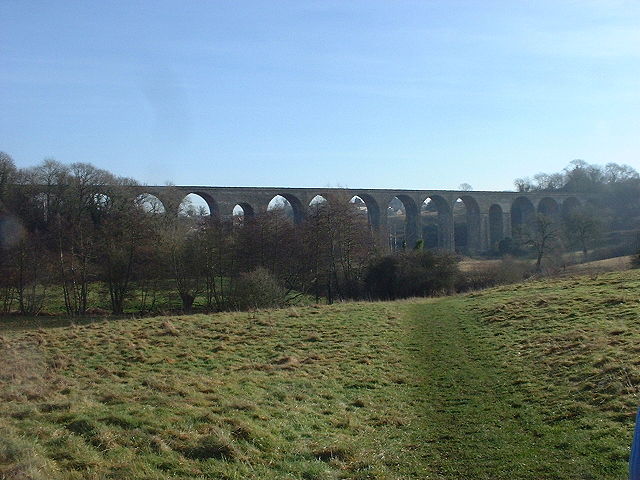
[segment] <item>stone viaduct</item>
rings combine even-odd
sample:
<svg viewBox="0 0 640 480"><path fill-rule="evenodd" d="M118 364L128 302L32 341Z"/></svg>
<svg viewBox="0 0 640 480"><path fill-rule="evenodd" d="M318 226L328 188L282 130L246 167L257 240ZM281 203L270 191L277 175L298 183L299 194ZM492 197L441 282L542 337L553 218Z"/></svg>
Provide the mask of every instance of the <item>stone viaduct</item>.
<svg viewBox="0 0 640 480"><path fill-rule="evenodd" d="M579 194L539 192L424 190L326 188L230 187L177 186L140 186L135 189L140 194L153 195L161 202L167 214L178 214L180 203L189 194L199 195L207 204L211 215L230 216L236 206L240 206L247 217L267 211L270 202L277 196L284 197L291 205L295 222L302 222L308 213L311 201L319 195L329 202L349 201L358 196L366 205L369 222L373 229L384 231L387 225L387 208L394 197L401 201L405 210L405 236L407 245L414 245L422 236L422 205L429 200L437 212L437 247L451 250L455 249L454 232L454 207L457 202L463 202L466 209L467 239L467 249L472 252L485 251L505 237L512 235L513 229L530 222L538 212L552 217L566 215L570 210L588 201L588 196Z"/></svg>

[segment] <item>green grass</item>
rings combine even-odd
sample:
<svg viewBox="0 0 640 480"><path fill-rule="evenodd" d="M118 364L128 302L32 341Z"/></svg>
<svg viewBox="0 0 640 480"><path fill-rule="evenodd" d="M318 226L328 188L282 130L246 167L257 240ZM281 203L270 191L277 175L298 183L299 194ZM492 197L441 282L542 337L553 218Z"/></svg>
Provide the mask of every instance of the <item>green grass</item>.
<svg viewBox="0 0 640 480"><path fill-rule="evenodd" d="M302 307L270 311L101 321L71 327L19 329L9 323L0 334L0 478L107 479L221 478L234 479L624 479L640 382L640 272L632 271L588 277L540 281L440 299Z"/></svg>
<svg viewBox="0 0 640 480"><path fill-rule="evenodd" d="M155 291L146 291L148 297L144 308L153 312L169 312L181 310L182 304L173 281L169 280L162 280L157 286ZM88 290L88 298L89 312L96 312L102 314L108 314L111 310L110 296L107 283L97 281L89 283ZM66 313L63 292L61 286L52 286L47 289L45 299L43 303L43 311L49 314L58 315ZM124 307L126 313L138 313L143 309L142 296L142 291L134 284L125 300ZM203 294L198 294L193 306L196 309L204 309L207 304Z"/></svg>
<svg viewBox="0 0 640 480"><path fill-rule="evenodd" d="M159 282L154 292L148 288L146 292L147 298L144 304L142 300L143 292L139 285L133 284L125 299L124 306L124 315L141 315L143 311L145 316L182 312L182 303L173 281L168 279ZM110 316L111 308L110 296L107 283L96 281L89 283L87 299L88 308L87 317ZM57 284L44 289L44 299L42 303L42 308L38 316L43 317L53 316L64 317L66 313L64 297L62 287ZM317 303L313 295L293 291L286 297L286 304L290 306L303 306ZM201 290L196 296L193 306L193 312L208 312L205 292ZM218 286L219 292L223 287L228 297L228 277L218 278ZM37 316L30 319L26 324L31 326L46 323L38 320ZM17 300L12 302L10 310L12 314L16 314L19 307ZM65 324L65 318L61 318L59 324ZM75 321L84 321L76 317ZM25 319L23 315L18 318Z"/></svg>

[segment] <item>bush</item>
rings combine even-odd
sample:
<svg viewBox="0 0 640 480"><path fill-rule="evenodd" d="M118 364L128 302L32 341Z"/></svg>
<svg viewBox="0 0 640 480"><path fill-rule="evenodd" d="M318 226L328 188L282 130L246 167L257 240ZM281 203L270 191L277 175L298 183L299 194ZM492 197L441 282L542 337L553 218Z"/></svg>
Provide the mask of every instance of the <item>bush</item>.
<svg viewBox="0 0 640 480"><path fill-rule="evenodd" d="M453 292L458 273L456 256L447 252L439 252L415 250L376 258L370 262L365 277L365 284L369 296L374 299L393 299L432 295Z"/></svg>
<svg viewBox="0 0 640 480"><path fill-rule="evenodd" d="M286 300L286 291L280 284L274 275L264 268L257 268L256 270L243 274L237 279L233 293L233 304L237 309L244 310L262 308L272 308L285 306Z"/></svg>
<svg viewBox="0 0 640 480"><path fill-rule="evenodd" d="M495 250L494 252L497 256L501 257L516 256L523 256L527 254L528 249L525 244L524 246L520 235L517 240L511 237L505 237L497 243L497 253Z"/></svg>
<svg viewBox="0 0 640 480"><path fill-rule="evenodd" d="M515 243L511 237L505 237L498 242L498 251L501 256L510 255L515 251Z"/></svg>

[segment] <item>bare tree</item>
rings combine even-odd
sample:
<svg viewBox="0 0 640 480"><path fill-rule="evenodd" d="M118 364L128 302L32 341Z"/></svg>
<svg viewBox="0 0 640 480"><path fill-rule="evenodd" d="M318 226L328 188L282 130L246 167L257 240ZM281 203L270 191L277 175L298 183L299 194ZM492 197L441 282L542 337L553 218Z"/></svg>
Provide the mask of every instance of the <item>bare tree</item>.
<svg viewBox="0 0 640 480"><path fill-rule="evenodd" d="M14 249L15 285L15 293L20 313L24 315L37 315L43 307L50 281L51 262L49 252L43 249L38 234L25 237Z"/></svg>
<svg viewBox="0 0 640 480"><path fill-rule="evenodd" d="M542 262L544 257L549 254L551 250L557 246L557 242L559 238L559 231L557 223L550 217L542 214L537 214L530 228L526 229L524 233L525 237L525 242L528 246L532 247L536 255L536 271L540 272L542 268Z"/></svg>
<svg viewBox="0 0 640 480"><path fill-rule="evenodd" d="M263 213L255 218L247 219L240 225L233 229L233 249L236 262L232 277L242 272L251 272L261 267L269 270L290 293L294 291L307 291L307 262L305 257L303 233L301 227L294 224L292 220L282 208Z"/></svg>
<svg viewBox="0 0 640 480"><path fill-rule="evenodd" d="M545 191L554 191L562 189L565 183L565 175L562 173L555 173L551 174L543 173L539 173L534 176L535 185L531 188L534 190Z"/></svg>
<svg viewBox="0 0 640 480"><path fill-rule="evenodd" d="M527 192L533 190L533 186L531 181L530 178L526 177L524 178L518 178L514 180L514 184L518 192Z"/></svg>
<svg viewBox="0 0 640 480"><path fill-rule="evenodd" d="M229 301L236 275L237 256L233 246L233 226L215 217L208 217L201 225L198 235L202 250L202 263L205 286L205 296L207 309L220 311L229 307Z"/></svg>
<svg viewBox="0 0 640 480"><path fill-rule="evenodd" d="M182 308L185 313L192 312L193 304L196 298L202 291L204 286L203 251L201 240L192 224L179 218L169 218L165 215L166 221L161 237L162 247L168 261L169 276L173 279L176 290L182 302Z"/></svg>
<svg viewBox="0 0 640 480"><path fill-rule="evenodd" d="M358 296L366 263L374 247L374 240L366 219L357 211L357 207L345 196L337 195L327 201L312 208L305 225L305 249L316 297L326 296L330 303L336 298L345 298Z"/></svg>
<svg viewBox="0 0 640 480"><path fill-rule="evenodd" d="M588 245L598 237L602 230L602 223L599 218L595 214L592 209L584 208L585 207L572 210L564 221L567 239L580 246L583 254L583 259L586 260L588 252Z"/></svg>
<svg viewBox="0 0 640 480"><path fill-rule="evenodd" d="M113 181L112 175L87 163L75 163L70 166L63 189L63 213L57 216L57 233L59 260L59 274L62 286L66 309L69 314L80 315L86 313L88 306L88 296L90 283L95 279L95 263L97 239L96 227L104 210L100 197Z"/></svg>
<svg viewBox="0 0 640 480"><path fill-rule="evenodd" d="M605 174L606 182L610 184L624 182L632 180L638 180L640 176L637 171L628 165L622 165L615 163L608 163L605 167Z"/></svg>
<svg viewBox="0 0 640 480"><path fill-rule="evenodd" d="M100 278L106 282L111 302L112 314L123 314L125 300L130 293L136 270L143 270L148 258L146 254L150 248L155 248L158 235L159 216L145 212L141 204L143 200L135 196L131 189L136 183L129 179L117 178L113 183L116 188L110 188L109 195L101 203L101 212L97 215L96 232L97 249L96 258Z"/></svg>

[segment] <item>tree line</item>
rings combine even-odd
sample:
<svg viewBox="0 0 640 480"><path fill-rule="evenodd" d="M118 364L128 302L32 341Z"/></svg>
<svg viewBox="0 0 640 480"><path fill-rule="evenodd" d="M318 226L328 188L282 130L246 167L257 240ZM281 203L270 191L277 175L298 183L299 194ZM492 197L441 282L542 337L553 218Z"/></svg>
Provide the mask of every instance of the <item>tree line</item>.
<svg viewBox="0 0 640 480"><path fill-rule="evenodd" d="M47 299L56 298L67 315L83 315L95 311L97 304L108 305L112 314L136 311L145 314L159 311L163 296L172 295L186 313L196 309L211 311L279 306L301 299L332 302L348 299L388 299L437 294L500 283L500 278L521 279L521 267L512 263L491 275L461 274L457 266L458 258L449 252L423 250L424 240L388 255L388 240L369 226L367 216L345 197L312 205L303 223L293 224L284 208L234 219L204 215L195 208L183 209L188 215L159 214L162 209L140 194L139 183L85 163L64 164L50 159L33 168L18 169L9 155L0 152L0 312L19 312L28 316L41 312ZM636 232L640 226L640 178L633 168L612 164L601 167L574 160L563 172L516 180L517 190L598 193L592 202L561 217L537 214L497 245L489 255L529 257L534 261L534 270L541 271L545 262L564 264L563 253L570 249L582 251L583 258L609 232ZM603 257L619 254L611 248ZM175 192L176 203L181 200L179 191Z"/></svg>
<svg viewBox="0 0 640 480"><path fill-rule="evenodd" d="M506 239L499 248L516 254L524 254L523 246L535 255L537 268L540 268L543 257L561 253L567 249L577 249L581 251L584 259L588 258L588 250L599 245L600 252L589 255L591 260L634 253L638 248L638 232L640 228L640 174L630 166L611 163L602 166L588 163L583 160L574 160L560 172L550 173L539 173L530 178L518 178L514 182L517 191L528 192L558 192L592 194L589 201L560 218L537 214L532 222L513 232L513 238Z"/></svg>
<svg viewBox="0 0 640 480"><path fill-rule="evenodd" d="M583 160L573 160L567 167L560 172L550 173L539 173L530 178L518 178L514 182L517 191L527 192L540 191L594 194L590 207L602 220L606 230L637 230L640 226L640 174L630 166L613 163L609 163L604 166L590 164Z"/></svg>
<svg viewBox="0 0 640 480"><path fill-rule="evenodd" d="M67 315L85 315L94 309L92 302L96 294L109 302L111 314L123 314L134 299L140 313L155 312L159 294L168 288L179 299L183 311L191 312L197 302L198 308L209 311L279 306L301 296L324 301L365 298L395 298L412 295L423 295L452 289L457 271L455 257L445 253L413 251L389 258L380 247L379 235L370 228L366 216L346 199L315 204L301 224L294 224L283 211L277 209L239 221L202 215L178 216L155 213L133 179L120 177L86 163L63 164L54 160L46 160L34 168L18 169L9 155L0 154L0 311L32 315L40 312L47 298L58 296Z"/></svg>

